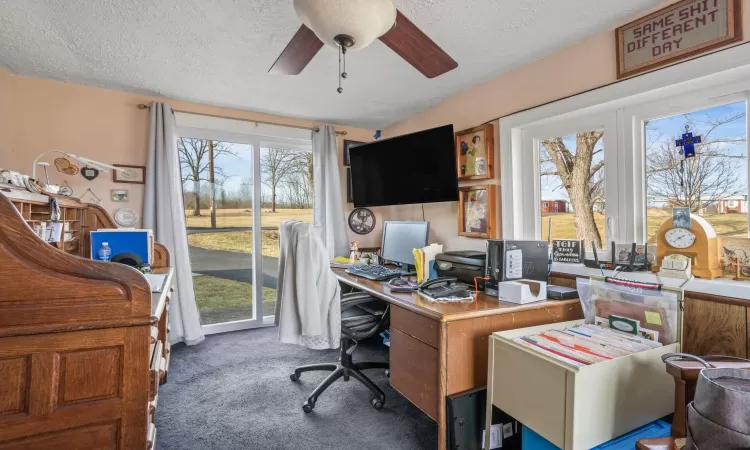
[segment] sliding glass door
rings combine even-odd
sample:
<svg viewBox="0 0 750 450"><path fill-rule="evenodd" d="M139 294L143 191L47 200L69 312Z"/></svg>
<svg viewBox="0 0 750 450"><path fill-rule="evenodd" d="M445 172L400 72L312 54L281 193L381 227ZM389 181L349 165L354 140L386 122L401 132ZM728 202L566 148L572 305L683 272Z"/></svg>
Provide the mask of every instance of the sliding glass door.
<svg viewBox="0 0 750 450"><path fill-rule="evenodd" d="M273 322L278 284L279 238L279 223L291 219L312 222L312 157L310 141L277 139L245 135L182 130L178 142L182 174L186 224L196 300L204 329L207 334L257 327Z"/></svg>

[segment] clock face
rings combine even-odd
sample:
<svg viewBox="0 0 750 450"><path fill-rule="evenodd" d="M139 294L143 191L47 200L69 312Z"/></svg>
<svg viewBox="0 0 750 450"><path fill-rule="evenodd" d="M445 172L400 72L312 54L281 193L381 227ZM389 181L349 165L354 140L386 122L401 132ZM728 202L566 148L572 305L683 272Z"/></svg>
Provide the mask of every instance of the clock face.
<svg viewBox="0 0 750 450"><path fill-rule="evenodd" d="M665 237L666 241L671 247L679 249L685 249L691 247L695 242L696 237L694 233L687 229L683 228L672 228L666 232Z"/></svg>

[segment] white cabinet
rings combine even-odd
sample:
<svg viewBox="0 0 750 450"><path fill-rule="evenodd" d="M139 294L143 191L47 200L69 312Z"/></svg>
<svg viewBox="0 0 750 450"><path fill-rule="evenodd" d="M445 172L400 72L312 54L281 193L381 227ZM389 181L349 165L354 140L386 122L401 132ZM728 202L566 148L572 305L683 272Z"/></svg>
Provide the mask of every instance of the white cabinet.
<svg viewBox="0 0 750 450"><path fill-rule="evenodd" d="M582 367L572 366L512 341L516 337L536 334L553 329L559 330L581 324L584 320L579 320L493 333L489 343L488 376L488 411L494 405L564 450L587 450L673 412L674 402L673 378L667 373L661 358L663 354L680 351L681 344L677 343Z"/></svg>

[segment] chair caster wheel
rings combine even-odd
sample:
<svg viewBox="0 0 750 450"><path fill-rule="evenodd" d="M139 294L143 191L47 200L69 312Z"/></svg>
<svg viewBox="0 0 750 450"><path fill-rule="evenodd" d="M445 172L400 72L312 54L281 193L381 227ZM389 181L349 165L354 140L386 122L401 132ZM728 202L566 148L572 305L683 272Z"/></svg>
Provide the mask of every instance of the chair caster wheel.
<svg viewBox="0 0 750 450"><path fill-rule="evenodd" d="M305 413L311 413L316 403L307 401L305 403L304 401L302 408Z"/></svg>
<svg viewBox="0 0 750 450"><path fill-rule="evenodd" d="M293 373L290 376L290 380L294 382L298 381L299 380L299 376L297 374Z"/></svg>
<svg viewBox="0 0 750 450"><path fill-rule="evenodd" d="M373 407L377 410L382 410L384 404L381 400L377 398L373 398L371 402Z"/></svg>

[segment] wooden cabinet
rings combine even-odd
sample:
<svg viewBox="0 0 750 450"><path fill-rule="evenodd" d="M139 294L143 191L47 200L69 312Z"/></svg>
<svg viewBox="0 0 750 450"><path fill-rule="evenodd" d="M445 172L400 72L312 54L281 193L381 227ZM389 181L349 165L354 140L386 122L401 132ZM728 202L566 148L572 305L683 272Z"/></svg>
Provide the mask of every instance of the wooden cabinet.
<svg viewBox="0 0 750 450"><path fill-rule="evenodd" d="M134 269L119 264L94 261L79 256L88 253L88 231L114 224L102 209L67 199L61 217L71 223L77 245L49 245L36 236L29 225L48 217L43 196L1 188L0 194L0 449L144 449L153 447L155 436L153 421L160 382L166 381L169 355L167 318L173 271L167 267L154 270L166 274L164 292L152 295L148 282ZM159 247L160 261L169 261L168 251Z"/></svg>

